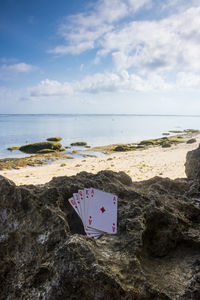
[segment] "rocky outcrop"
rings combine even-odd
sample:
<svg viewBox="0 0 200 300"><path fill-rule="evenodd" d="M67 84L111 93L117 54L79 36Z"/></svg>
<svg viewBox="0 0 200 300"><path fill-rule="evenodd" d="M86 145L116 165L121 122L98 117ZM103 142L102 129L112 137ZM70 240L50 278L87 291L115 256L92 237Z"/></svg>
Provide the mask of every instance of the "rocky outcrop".
<svg viewBox="0 0 200 300"><path fill-rule="evenodd" d="M59 150L63 147L62 146L60 143L54 142L39 142L37 143L33 143L24 145L20 147L19 146L19 150L25 153L29 153L32 154L36 153L40 153L41 150L51 150L52 152L55 151L61 151Z"/></svg>
<svg viewBox="0 0 200 300"><path fill-rule="evenodd" d="M39 299L58 300L62 299L111 300L115 299L138 300L200 299L200 197L198 185L194 193L193 181L185 179L172 180L155 177L150 180L138 183L132 183L131 178L123 172L102 171L95 175L83 172L75 176L54 178L47 184L39 186L16 186L12 181L0 176L0 274L1 290L0 299ZM85 235L80 219L67 201L76 190L91 186L119 195L118 224L118 233L114 235L105 234L97 240L91 239Z"/></svg>
<svg viewBox="0 0 200 300"><path fill-rule="evenodd" d="M71 143L71 146L87 146L87 142L73 142L75 143Z"/></svg>
<svg viewBox="0 0 200 300"><path fill-rule="evenodd" d="M188 152L186 157L185 170L187 177L191 179L195 179L200 180L200 144L199 147L196 149Z"/></svg>
<svg viewBox="0 0 200 300"><path fill-rule="evenodd" d="M51 141L58 142L62 140L62 138L60 137L51 137L47 138L47 141Z"/></svg>

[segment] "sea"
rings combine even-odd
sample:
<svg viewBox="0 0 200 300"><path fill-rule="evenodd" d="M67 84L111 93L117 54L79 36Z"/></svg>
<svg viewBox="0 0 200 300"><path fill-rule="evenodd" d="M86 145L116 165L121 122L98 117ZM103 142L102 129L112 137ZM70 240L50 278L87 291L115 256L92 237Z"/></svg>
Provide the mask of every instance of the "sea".
<svg viewBox="0 0 200 300"><path fill-rule="evenodd" d="M162 134L171 130L200 129L200 116L166 115L154 115L120 114L0 114L0 158L17 157L28 156L20 151L10 151L6 148L13 146L19 146L30 143L46 141L47 138L57 136L62 137L62 145L65 147L74 142L83 141L87 142L91 146L95 146L122 143L130 143L152 138L160 138Z"/></svg>

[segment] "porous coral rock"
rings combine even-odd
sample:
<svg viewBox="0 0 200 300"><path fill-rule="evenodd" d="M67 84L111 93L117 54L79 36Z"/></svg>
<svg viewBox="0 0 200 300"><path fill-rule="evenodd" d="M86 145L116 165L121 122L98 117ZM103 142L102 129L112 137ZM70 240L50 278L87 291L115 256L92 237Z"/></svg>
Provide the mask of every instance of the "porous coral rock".
<svg viewBox="0 0 200 300"><path fill-rule="evenodd" d="M108 300L119 299L132 300L136 299L141 300L155 299L160 300L177 300L200 299L200 202L198 192L192 197L189 192L194 181L187 179L170 180L156 177L144 182L132 183L131 178L123 172L102 171L95 175L83 172L71 177L61 177L53 178L49 183L39 186L16 186L12 181L0 176L0 272L1 292L0 299L43 299L54 300L67 299ZM67 200L79 189L91 186L109 192L117 194L119 198L118 207L118 231L116 235L105 234L97 240L91 239L85 235L81 221Z"/></svg>

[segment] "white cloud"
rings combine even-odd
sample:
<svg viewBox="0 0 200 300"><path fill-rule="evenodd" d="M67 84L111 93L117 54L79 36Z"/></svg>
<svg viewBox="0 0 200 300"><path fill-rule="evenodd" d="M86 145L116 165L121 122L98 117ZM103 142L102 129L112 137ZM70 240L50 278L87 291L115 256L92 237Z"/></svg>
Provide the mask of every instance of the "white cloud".
<svg viewBox="0 0 200 300"><path fill-rule="evenodd" d="M87 12L69 16L65 20L61 25L59 29L59 35L65 39L65 45L59 45L53 49L47 52L58 54L79 54L85 51L98 47L98 43L107 32L111 32L114 28L114 24L118 21L122 19L132 13L137 11L151 2L151 0L142 0L138 1L134 0L99 0L96 4L92 6L92 9Z"/></svg>
<svg viewBox="0 0 200 300"><path fill-rule="evenodd" d="M136 21L125 24L123 28L118 30L113 30L112 32L108 32L100 42L101 50L97 52L99 56L111 53L113 58L113 61L118 71L125 69L134 68L135 72L143 73L146 72L157 72L174 70L179 72L185 70L189 71L200 70L200 34L199 30L200 26L200 6L190 8L185 11L167 18L157 21Z"/></svg>
<svg viewBox="0 0 200 300"><path fill-rule="evenodd" d="M28 91L29 95L31 98L32 99L39 99L42 97L57 96L61 96L70 95L73 93L73 89L70 83L66 82L67 83L60 83L59 81L46 79L46 80L41 81L36 87L29 88Z"/></svg>
<svg viewBox="0 0 200 300"><path fill-rule="evenodd" d="M60 96L68 98L72 96L88 94L92 94L113 93L117 92L119 93L141 91L139 92L160 91L167 91L173 88L173 86L165 81L163 79L161 76L154 74L149 75L148 77L142 77L134 74L130 74L125 70L120 73L97 73L86 77L79 81L61 83L61 82L54 80L47 79L42 81L36 86L28 89L28 98L31 100L40 100L46 97L51 97Z"/></svg>
<svg viewBox="0 0 200 300"><path fill-rule="evenodd" d="M197 72L200 68L200 9L199 0L194 0L189 2L184 0L167 0L167 2L155 2L148 0L143 0L139 1L135 0L101 0L88 12L70 16L66 20L60 27L59 33L65 40L66 44L55 47L51 52L57 54L79 54L87 50L95 49L98 53L94 62L99 63L101 57L110 54L112 55L114 65L117 71L132 69L135 74L146 74L149 72L181 72ZM159 12L164 11L169 13L161 14L160 18L148 18L140 20L134 18L134 13L141 9L148 8L152 8L150 15L157 9L156 5L158 6ZM130 18L126 19L127 15Z"/></svg>
<svg viewBox="0 0 200 300"><path fill-rule="evenodd" d="M187 73L181 72L177 74L176 85L177 89L182 90L200 90L200 74L191 73Z"/></svg>
<svg viewBox="0 0 200 300"><path fill-rule="evenodd" d="M23 63L18 63L10 65L3 64L0 68L0 71L11 72L21 73L28 72L35 70L36 67L32 65L27 64L22 62Z"/></svg>
<svg viewBox="0 0 200 300"><path fill-rule="evenodd" d="M37 70L37 67L32 65L21 62L22 63L8 64L4 64L0 66L0 80L5 80L13 78L13 76L15 76L20 73L28 73Z"/></svg>

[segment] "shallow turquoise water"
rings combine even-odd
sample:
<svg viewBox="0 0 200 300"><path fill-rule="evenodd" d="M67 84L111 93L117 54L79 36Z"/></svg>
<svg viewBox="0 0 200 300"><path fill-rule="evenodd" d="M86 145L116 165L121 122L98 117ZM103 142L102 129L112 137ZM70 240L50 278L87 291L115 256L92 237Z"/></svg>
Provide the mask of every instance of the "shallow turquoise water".
<svg viewBox="0 0 200 300"><path fill-rule="evenodd" d="M75 115L57 114L53 115L45 114L37 115L33 114L21 115L11 115L0 114L0 158L25 156L24 154L18 151L11 152L7 150L8 147L21 145L34 142L45 141L47 137L60 136L63 138L62 142L63 146L69 146L72 142L81 141L86 141L90 146L104 145L116 143L122 143L135 142L143 139L160 137L163 132L167 132L169 130L181 130L189 128L200 129L200 116L164 116L142 115Z"/></svg>

